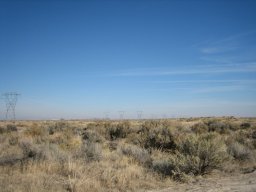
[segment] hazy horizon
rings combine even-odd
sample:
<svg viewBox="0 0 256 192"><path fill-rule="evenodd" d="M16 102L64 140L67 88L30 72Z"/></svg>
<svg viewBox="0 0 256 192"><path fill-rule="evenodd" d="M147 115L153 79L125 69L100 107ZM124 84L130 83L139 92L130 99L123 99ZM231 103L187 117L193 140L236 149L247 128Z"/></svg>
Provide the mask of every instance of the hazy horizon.
<svg viewBox="0 0 256 192"><path fill-rule="evenodd" d="M110 118L119 118L119 111L125 111L124 118L137 118L137 111L143 111L142 118L222 116L229 116L256 117L256 111L256 10L256 1L248 0L185 1L148 1L144 0L132 1L104 0L86 1L71 1L67 0L39 1L24 0L16 1L0 0L0 94L11 91L16 91L22 95L18 99L16 111L17 119L71 119ZM5 118L5 104L3 99L0 99L0 120Z"/></svg>

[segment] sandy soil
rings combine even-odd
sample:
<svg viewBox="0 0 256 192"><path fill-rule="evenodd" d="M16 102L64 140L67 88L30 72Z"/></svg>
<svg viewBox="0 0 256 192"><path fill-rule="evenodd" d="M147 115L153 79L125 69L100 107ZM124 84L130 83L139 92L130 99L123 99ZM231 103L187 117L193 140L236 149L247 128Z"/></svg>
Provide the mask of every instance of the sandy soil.
<svg viewBox="0 0 256 192"><path fill-rule="evenodd" d="M241 174L243 173L233 175L231 176L221 176L221 177L216 175L208 178L200 178L195 181L188 184L176 184L173 186L165 189L152 191L147 191L150 192L256 192L256 169L255 171L251 173Z"/></svg>

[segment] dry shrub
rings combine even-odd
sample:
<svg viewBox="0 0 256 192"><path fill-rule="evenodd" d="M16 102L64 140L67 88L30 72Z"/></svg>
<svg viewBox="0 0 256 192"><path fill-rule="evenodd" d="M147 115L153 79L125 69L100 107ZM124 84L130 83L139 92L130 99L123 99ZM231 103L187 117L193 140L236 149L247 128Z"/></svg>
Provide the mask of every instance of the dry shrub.
<svg viewBox="0 0 256 192"><path fill-rule="evenodd" d="M67 139L66 138L62 139L59 137L60 140L58 140L62 142L60 144L59 142L59 147L63 150L72 152L72 151L77 149L81 146L82 142L80 138L78 137L74 137Z"/></svg>
<svg viewBox="0 0 256 192"><path fill-rule="evenodd" d="M22 160L23 156L22 151L19 147L16 142L16 139L12 140L12 136L16 137L16 134L14 133L7 133L9 134L5 134L5 139L3 139L0 145L0 165L3 166L14 165Z"/></svg>
<svg viewBox="0 0 256 192"><path fill-rule="evenodd" d="M24 159L31 159L39 161L42 160L46 160L47 158L47 154L48 150L42 146L34 144L30 141L28 141L24 140L20 142L19 145L23 152L23 155Z"/></svg>
<svg viewBox="0 0 256 192"><path fill-rule="evenodd" d="M99 134L99 133L93 130L85 130L82 135L83 140L84 140L88 142L95 142L99 143L103 141L103 137L100 135Z"/></svg>
<svg viewBox="0 0 256 192"><path fill-rule="evenodd" d="M241 144L252 150L254 147L254 143L253 145L254 139L252 137L252 132L248 131L250 130L243 130L245 129L237 131L233 134L232 138L235 142L236 141Z"/></svg>
<svg viewBox="0 0 256 192"><path fill-rule="evenodd" d="M10 135L8 141L9 139L9 144L12 145L17 145L19 140L19 139L18 135L14 134L16 135L12 134Z"/></svg>
<svg viewBox="0 0 256 192"><path fill-rule="evenodd" d="M244 160L246 165L252 165L246 162L254 152L253 143L256 139L254 121L249 121L252 127L244 128L239 126L248 120L216 118L206 118L204 119L188 119L179 120L126 122L102 121L93 122L83 121L71 123L66 121L50 122L37 122L37 126L31 122L24 122L24 128L17 131L8 131L4 123L0 124L4 129L0 137L0 188L4 191L71 191L75 192L98 191L144 191L169 185L172 178L182 181L194 175L206 174L213 169L221 167L229 154L239 161L233 161L237 168ZM210 124L212 129L210 133L207 132ZM38 138L44 138L38 143Z"/></svg>
<svg viewBox="0 0 256 192"><path fill-rule="evenodd" d="M108 126L110 127L107 127L107 138L111 138L109 139L114 140L120 138L125 138L131 131L130 126L131 126L129 122L127 121L123 121L125 122L121 122L117 124L112 124Z"/></svg>
<svg viewBox="0 0 256 192"><path fill-rule="evenodd" d="M256 149L256 130L251 132L252 144L253 148Z"/></svg>
<svg viewBox="0 0 256 192"><path fill-rule="evenodd" d="M53 122L47 125L49 134L51 135L58 132L62 132L67 130L68 129L72 129L73 133L74 132L78 131L76 129L76 127L71 126L69 122L64 120L60 120L60 121Z"/></svg>
<svg viewBox="0 0 256 192"><path fill-rule="evenodd" d="M7 138L5 134L1 135L0 133L0 146L3 142L4 144L7 139L8 141L8 136Z"/></svg>
<svg viewBox="0 0 256 192"><path fill-rule="evenodd" d="M88 130L93 130L100 134L100 135L105 137L107 134L108 136L107 131L108 127L111 127L111 122L97 121L99 122L90 123L87 125L85 129Z"/></svg>
<svg viewBox="0 0 256 192"><path fill-rule="evenodd" d="M108 143L108 147L110 151L112 151L117 150L118 144L116 141L111 141Z"/></svg>
<svg viewBox="0 0 256 192"><path fill-rule="evenodd" d="M49 136L49 141L50 143L59 145L61 149L69 151L75 150L79 148L81 148L80 147L82 143L81 137L79 135L75 135L72 129L66 129L61 132L57 132L52 135Z"/></svg>
<svg viewBox="0 0 256 192"><path fill-rule="evenodd" d="M7 138L7 140L3 143L1 143L0 148L0 166L7 166L11 165L11 166L16 164L17 163L21 163L22 159L23 159L23 155L21 149L16 145L10 145Z"/></svg>
<svg viewBox="0 0 256 192"><path fill-rule="evenodd" d="M144 125L144 126L140 133L140 142L143 147L148 148L155 148L163 150L172 150L176 148L176 143L175 145L174 137L169 128L160 126L160 127L149 128Z"/></svg>
<svg viewBox="0 0 256 192"><path fill-rule="evenodd" d="M191 130L197 134L200 134L208 132L208 127L205 123L201 122L194 124L191 128Z"/></svg>
<svg viewBox="0 0 256 192"><path fill-rule="evenodd" d="M121 150L122 154L133 157L133 158L141 164L148 166L150 166L152 161L150 155L147 150L144 149L140 147L133 145L126 144L121 146Z"/></svg>
<svg viewBox="0 0 256 192"><path fill-rule="evenodd" d="M252 131L251 135L252 139L256 139L256 130L254 131Z"/></svg>
<svg viewBox="0 0 256 192"><path fill-rule="evenodd" d="M253 156L251 150L247 147L238 142L235 142L231 143L228 147L228 153L237 160L242 161L246 161L253 160Z"/></svg>
<svg viewBox="0 0 256 192"><path fill-rule="evenodd" d="M17 131L17 126L14 124L8 124L7 127L7 132L10 132Z"/></svg>
<svg viewBox="0 0 256 192"><path fill-rule="evenodd" d="M71 125L67 122L69 121L61 120L60 121L56 121L54 125L55 129L56 130L61 131L69 127Z"/></svg>
<svg viewBox="0 0 256 192"><path fill-rule="evenodd" d="M4 127L0 126L0 134L4 134L6 131L6 129Z"/></svg>
<svg viewBox="0 0 256 192"><path fill-rule="evenodd" d="M54 144L50 144L46 145L47 144L34 144L32 140L24 139L19 142L19 148L21 149L22 153L22 158L23 162L27 163L30 161L40 165L41 162L56 163L60 164L68 160L68 155L65 151L61 150L61 148Z"/></svg>
<svg viewBox="0 0 256 192"><path fill-rule="evenodd" d="M247 129L251 127L251 124L247 122L242 123L240 126L242 129Z"/></svg>
<svg viewBox="0 0 256 192"><path fill-rule="evenodd" d="M227 157L226 152L226 146L223 141L221 137L217 134L213 134L209 133L211 134L203 134L199 136L191 135L189 136L179 143L178 148L179 152L186 157L187 160L191 162L195 162L197 165L195 165L195 169L190 171L196 174L203 174L213 169L218 168L222 165L222 163L226 158ZM197 162L196 161L198 161L198 165Z"/></svg>
<svg viewBox="0 0 256 192"><path fill-rule="evenodd" d="M19 145L10 145L9 141L12 135L16 136L16 133L8 133L1 135L6 137L0 145L0 161L4 163L0 167L0 188L9 191L74 191L78 192L95 191L137 191L155 188L160 186L164 186L165 181L159 179L158 175L147 170L144 166L144 158L147 159L151 157L146 150L136 146L129 146L123 150L126 155L120 152L120 148L111 152L107 147L107 142L97 130L86 130L85 137L83 140L70 129L65 128L52 134L46 134L47 139L38 144L37 138L42 136L33 130L28 134L25 129L24 132L17 132L18 140ZM73 148L66 147L71 145L77 140L80 144ZM125 142L125 140L110 141L115 143ZM13 153L7 152L6 145ZM27 128L34 127L31 123ZM76 148L84 148L78 151ZM37 123L41 128L42 124ZM2 155L2 151L7 153ZM74 152L79 152L79 156Z"/></svg>
<svg viewBox="0 0 256 192"><path fill-rule="evenodd" d="M173 174L174 167L172 163L168 160L170 159L158 159L160 160L156 160L152 162L152 166L153 170L166 176L172 176Z"/></svg>
<svg viewBox="0 0 256 192"><path fill-rule="evenodd" d="M49 155L48 157L49 161L54 161L60 163L67 162L68 158L70 154L69 154L65 151L60 149L57 145L53 144L50 144L48 149L49 151Z"/></svg>
<svg viewBox="0 0 256 192"><path fill-rule="evenodd" d="M29 136L36 137L40 137L40 136L42 137L47 135L47 130L40 126L36 123L34 123L34 124L26 129L24 133Z"/></svg>
<svg viewBox="0 0 256 192"><path fill-rule="evenodd" d="M190 135L186 136L180 140L177 146L177 149L174 154L170 154L170 157L166 160L158 160L153 163L153 169L165 175L170 175L174 178L179 180L183 180L186 175L198 175L207 173L214 169L221 167L223 162L227 158L226 151L226 147L222 141L218 134L211 134L206 134L200 135Z"/></svg>
<svg viewBox="0 0 256 192"><path fill-rule="evenodd" d="M231 128L230 125L223 122L215 121L217 122L212 122L208 123L208 128L209 132L217 132L223 134L223 133L227 133L230 128Z"/></svg>
<svg viewBox="0 0 256 192"><path fill-rule="evenodd" d="M208 131L211 132L217 132L221 134L227 134L231 132L229 131L235 131L239 129L240 129L240 125L227 119L210 119L207 121L204 122L208 125Z"/></svg>
<svg viewBox="0 0 256 192"><path fill-rule="evenodd" d="M101 160L103 156L102 151L102 147L99 143L89 142L84 142L81 148L81 156L87 161L99 161Z"/></svg>

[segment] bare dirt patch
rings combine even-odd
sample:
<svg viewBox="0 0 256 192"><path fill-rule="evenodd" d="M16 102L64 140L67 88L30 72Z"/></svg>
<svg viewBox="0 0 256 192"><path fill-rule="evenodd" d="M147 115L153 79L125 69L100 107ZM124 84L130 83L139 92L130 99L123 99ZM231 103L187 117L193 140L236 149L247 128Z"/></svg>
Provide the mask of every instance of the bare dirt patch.
<svg viewBox="0 0 256 192"><path fill-rule="evenodd" d="M255 171L251 173L241 174L243 173L233 175L231 176L222 176L216 175L206 178L199 178L193 182L185 184L177 184L171 187L165 189L152 191L147 191L150 192L169 192L173 191L178 192L256 192L256 171Z"/></svg>

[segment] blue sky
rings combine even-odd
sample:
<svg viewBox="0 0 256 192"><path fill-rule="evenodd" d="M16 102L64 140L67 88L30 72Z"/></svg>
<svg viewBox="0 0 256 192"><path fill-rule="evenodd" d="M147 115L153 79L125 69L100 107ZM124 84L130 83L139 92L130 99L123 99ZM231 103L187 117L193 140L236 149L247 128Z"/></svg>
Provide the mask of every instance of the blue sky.
<svg viewBox="0 0 256 192"><path fill-rule="evenodd" d="M117 0L101 1L97 0L79 1L58 0L48 1L30 1L0 0L0 92L16 91L21 93L17 106L17 118L22 119L86 118L99 118L104 117L107 111L112 118L118 118L118 111L125 111L125 118L133 118L137 116L136 111L143 110L143 117L212 116L232 115L239 116L256 116L256 0L218 0L210 1L190 0L184 1L150 0ZM4 101L0 99L0 119L4 117L5 106Z"/></svg>

